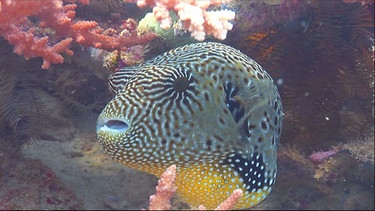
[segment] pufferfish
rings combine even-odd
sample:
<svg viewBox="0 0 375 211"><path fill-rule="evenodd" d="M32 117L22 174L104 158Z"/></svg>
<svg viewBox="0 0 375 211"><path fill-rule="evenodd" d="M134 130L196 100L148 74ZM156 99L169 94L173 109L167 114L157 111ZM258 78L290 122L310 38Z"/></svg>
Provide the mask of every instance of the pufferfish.
<svg viewBox="0 0 375 211"><path fill-rule="evenodd" d="M214 209L236 189L242 189L244 193L235 208L248 208L261 202L270 192L275 182L277 170L277 159L276 152L282 128L283 113L281 100L276 85L268 73L256 62L232 47L217 42L201 42L176 48L134 67L123 68L109 77L110 88L116 93L115 97L107 104L99 116L97 124L97 136L104 149L109 156L129 167L159 176L171 165L177 165L177 175L175 179L178 195L191 206L203 205L208 209Z"/></svg>

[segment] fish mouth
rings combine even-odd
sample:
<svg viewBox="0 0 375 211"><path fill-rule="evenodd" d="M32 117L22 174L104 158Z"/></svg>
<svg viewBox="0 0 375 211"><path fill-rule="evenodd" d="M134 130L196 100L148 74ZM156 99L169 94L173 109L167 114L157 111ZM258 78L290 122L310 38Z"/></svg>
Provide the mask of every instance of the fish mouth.
<svg viewBox="0 0 375 211"><path fill-rule="evenodd" d="M125 120L127 119L119 118L100 118L99 116L97 123L96 133L103 132L118 133L122 133L128 130L130 125L129 121Z"/></svg>

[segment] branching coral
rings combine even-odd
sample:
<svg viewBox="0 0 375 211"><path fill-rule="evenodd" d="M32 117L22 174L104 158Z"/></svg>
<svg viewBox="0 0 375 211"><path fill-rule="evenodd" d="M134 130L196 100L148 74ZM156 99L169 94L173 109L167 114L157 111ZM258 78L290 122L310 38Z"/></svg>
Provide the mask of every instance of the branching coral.
<svg viewBox="0 0 375 211"><path fill-rule="evenodd" d="M223 40L227 37L227 32L232 29L233 25L230 21L235 18L235 12L227 9L222 10L210 11L208 10L210 6L218 6L222 4L230 2L230 0L207 0L203 1L195 0L191 0L187 1L183 0L125 0L128 2L137 2L138 7L143 7L148 6L153 7L153 14L155 18L160 24L160 28L167 30L171 28L172 22L171 11L175 12L183 27L190 32L192 37L199 41L203 41L207 35L211 35L217 39Z"/></svg>
<svg viewBox="0 0 375 211"><path fill-rule="evenodd" d="M62 54L66 54L71 56L75 53L70 49L70 45L75 42L81 45L110 50L117 50L140 44L146 44L157 36L154 34L146 34L140 35L133 28L128 30L128 34L121 34L117 31L109 28L105 29L101 28L97 22L93 21L74 21L75 15L76 4L65 4L60 0L40 1L42 0L26 1L20 1L16 0L10 1L0 0L0 35L11 44L15 46L14 52L26 58L43 57L43 62L42 69L48 69L52 64L61 63L64 61ZM41 29L48 28L54 32L40 37L38 33ZM63 39L52 46L53 39ZM88 1L83 2L88 3Z"/></svg>

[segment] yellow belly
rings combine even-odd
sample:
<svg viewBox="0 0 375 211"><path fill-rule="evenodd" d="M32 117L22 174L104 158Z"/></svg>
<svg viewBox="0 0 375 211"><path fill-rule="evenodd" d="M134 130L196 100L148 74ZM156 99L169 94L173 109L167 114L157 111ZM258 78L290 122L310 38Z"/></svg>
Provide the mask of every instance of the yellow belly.
<svg viewBox="0 0 375 211"><path fill-rule="evenodd" d="M251 193L243 187L243 183L238 175L237 177L230 168L223 168L217 164L215 168L215 163L211 163L209 164L199 164L188 167L181 167L177 166L177 172L175 182L176 187L177 185L177 193L180 198L191 206L196 207L203 204L209 211L215 208L228 197L234 190L239 188L243 190L243 195L234 208L237 209L242 209L252 207L259 203L268 195L271 190L270 186ZM129 166L155 175L159 177L164 172L167 167L163 168L155 168L155 165L144 165L140 168L135 166Z"/></svg>

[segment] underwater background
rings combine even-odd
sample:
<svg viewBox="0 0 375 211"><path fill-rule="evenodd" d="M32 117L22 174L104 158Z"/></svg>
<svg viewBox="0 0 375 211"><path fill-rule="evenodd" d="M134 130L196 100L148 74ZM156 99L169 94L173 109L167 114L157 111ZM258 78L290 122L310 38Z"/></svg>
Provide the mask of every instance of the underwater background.
<svg viewBox="0 0 375 211"><path fill-rule="evenodd" d="M252 209L374 209L374 1L357 0L234 0L224 4L216 5L209 9L228 9L236 13L225 40L220 40L208 35L204 40L220 42L238 49L264 67L277 84L281 97L285 114L282 134L278 150L278 172L276 182L270 195ZM165 31L160 29L156 21L143 18L153 10L149 7L139 8L135 3L118 0L92 0L87 1L63 1L64 6L76 2L74 21L96 21L105 30L107 36L121 31L122 35L127 36L136 30L151 35L139 38L139 43L125 49L104 50L75 42L69 48L75 53L63 52L63 61L58 64L52 63L49 68L42 67L43 59L18 55L13 42L6 38L5 1L0 1L0 52L0 209L139 209L148 207L149 196L155 193L157 180L155 176L128 168L114 161L106 155L97 140L96 131L96 120L103 107L114 97L108 87L108 76L119 68L136 65L178 46L199 41L191 37L189 32L183 28L174 16L172 29ZM34 36L49 36L49 43L57 43L61 40L52 29L40 27L41 17L30 15L22 26L23 30L34 28ZM172 209L190 209L189 205L175 197L172 202Z"/></svg>

